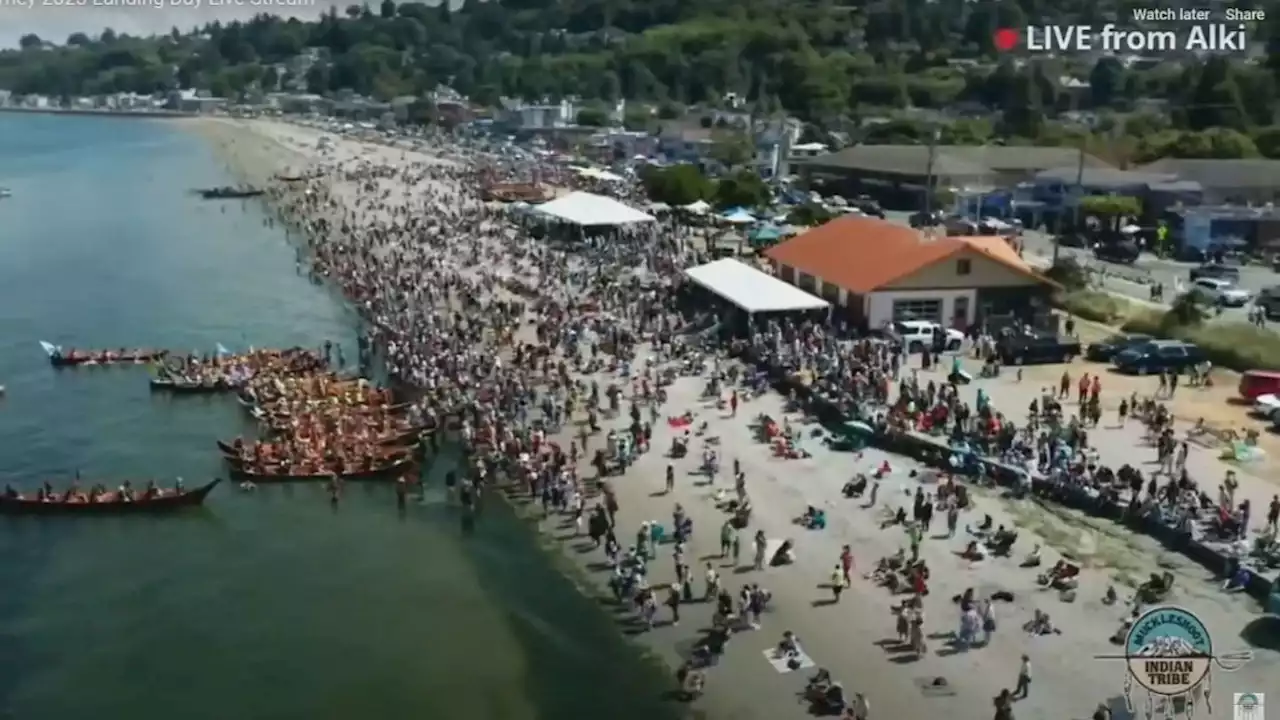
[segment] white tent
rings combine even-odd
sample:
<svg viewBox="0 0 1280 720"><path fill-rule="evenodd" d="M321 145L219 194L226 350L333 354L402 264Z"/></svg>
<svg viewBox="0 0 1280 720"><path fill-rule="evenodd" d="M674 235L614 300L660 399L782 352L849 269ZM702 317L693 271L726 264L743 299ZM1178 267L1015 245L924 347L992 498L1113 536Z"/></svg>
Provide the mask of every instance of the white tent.
<svg viewBox="0 0 1280 720"><path fill-rule="evenodd" d="M574 192L538 206L536 210L540 213L578 226L601 226L630 224L653 221L654 217L611 198L584 192Z"/></svg>
<svg viewBox="0 0 1280 720"><path fill-rule="evenodd" d="M743 210L738 210L722 217L723 221L733 224L749 224L758 221L753 215Z"/></svg>
<svg viewBox="0 0 1280 720"><path fill-rule="evenodd" d="M804 310L830 307L828 302L780 280L771 275L730 258L726 258L685 270L684 274L691 280L749 313L760 312L774 312Z"/></svg>
<svg viewBox="0 0 1280 720"><path fill-rule="evenodd" d="M703 200L699 200L690 204L682 206L682 209L691 213L698 214L703 214L707 212L711 209L711 205Z"/></svg>

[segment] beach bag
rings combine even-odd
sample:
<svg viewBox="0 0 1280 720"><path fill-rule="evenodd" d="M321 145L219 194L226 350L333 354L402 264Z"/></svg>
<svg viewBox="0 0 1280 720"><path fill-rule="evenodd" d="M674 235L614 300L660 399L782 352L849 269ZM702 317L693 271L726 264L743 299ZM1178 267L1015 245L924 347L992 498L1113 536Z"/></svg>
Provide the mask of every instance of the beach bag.
<svg viewBox="0 0 1280 720"><path fill-rule="evenodd" d="M993 633L996 629L996 623L993 617L985 617L982 622L982 626L984 631L988 633Z"/></svg>

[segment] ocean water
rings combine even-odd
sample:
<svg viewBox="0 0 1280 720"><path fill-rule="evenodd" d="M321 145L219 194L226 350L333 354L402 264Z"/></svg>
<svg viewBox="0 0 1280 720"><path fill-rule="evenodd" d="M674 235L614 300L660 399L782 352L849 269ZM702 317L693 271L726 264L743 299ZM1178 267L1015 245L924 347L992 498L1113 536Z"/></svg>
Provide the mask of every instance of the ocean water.
<svg viewBox="0 0 1280 720"><path fill-rule="evenodd" d="M490 501L471 535L433 482L455 459L436 458L425 502L398 514L390 487L352 485L338 510L331 509L322 488L308 485L267 487L246 495L224 482L197 512L158 518L0 518L0 718L52 720L186 718L465 718L469 720L584 717L661 720L677 713L660 698L662 678L638 658L603 612L554 571L529 532L501 502ZM158 120L0 115L0 184L14 193L0 202L0 385L0 482L31 489L47 478L61 487L78 471L84 482L183 478L190 487L222 472L213 442L252 430L231 398L154 395L141 367L51 369L37 342L88 348L147 346L186 350L341 343L354 357L355 319L331 293L296 275L295 250L257 201L206 202L186 191L233 181L199 136Z"/></svg>

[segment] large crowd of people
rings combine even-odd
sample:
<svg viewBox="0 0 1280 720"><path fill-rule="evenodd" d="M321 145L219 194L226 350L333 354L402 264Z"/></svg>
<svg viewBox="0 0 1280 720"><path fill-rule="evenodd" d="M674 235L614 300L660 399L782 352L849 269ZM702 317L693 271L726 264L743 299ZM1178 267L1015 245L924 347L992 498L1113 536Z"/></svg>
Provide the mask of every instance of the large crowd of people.
<svg viewBox="0 0 1280 720"><path fill-rule="evenodd" d="M286 223L298 229L307 247L299 258L317 278L339 287L365 320L361 358L377 358L398 384L411 392L419 419L454 429L470 458L458 496L473 504L486 483L500 481L540 502L547 512L564 514L602 550L614 572L610 585L619 602L632 603L643 622L652 626L663 606L678 623L681 604L702 597L716 605L715 630L679 673L682 686L692 696L701 691L707 668L733 632L760 626L771 592L756 581L731 589L709 563L699 584L684 548L692 523L677 505L669 523L648 522L630 531L617 526L618 498L609 483L652 447L654 427L665 421L677 433L670 454L679 458L702 433L694 418L666 413L664 388L681 376L705 377L706 395L736 415L739 401L768 390L760 370L737 359L747 354L801 378L816 393L877 429L947 436L956 449L958 475L968 456L998 457L1073 490L1110 497L1182 527L1204 520L1221 537L1244 538L1254 511L1226 478L1216 494L1202 489L1184 471L1187 446L1172 435L1170 414L1158 402L1134 397L1121 404L1120 421L1145 422L1159 451L1160 468L1144 473L1131 464L1112 471L1090 448L1089 436L1100 420L1084 410L1101 392L1097 378L1079 380L1079 413L1067 411L1073 381L1064 375L1062 393L1047 389L1021 421L997 410L980 389L974 401L944 373L925 372L948 361L928 351L921 367L890 343L872 339L845 323L804 317L771 320L734 335L715 306L694 300L679 271L706 259L689 225L671 220L602 232L550 227L480 198L485 185L496 181L574 183L573 175L552 161L440 146L429 147L432 159L392 146L362 155L334 149L307 182L278 186L271 193ZM911 596L895 609L900 642L919 654L926 648L921 598L928 592L929 570L918 550L935 512L954 535L967 499L963 486L948 477L929 494L918 493L911 513L900 507L889 522L909 528L909 552L881 559L867 576ZM735 559L746 544L757 568L790 562L791 543L750 530L751 508L746 476L736 466L722 504L732 511L720 531L721 554ZM991 597L958 596L955 642L964 648L983 645L997 629ZM820 673L809 688L816 706L865 720L871 702ZM1018 533L991 527L989 516L973 533L972 554L1007 553ZM996 717L1012 717L1012 701L1029 692L1032 671L1025 655L1014 687L998 698ZM647 580L660 548L670 548L677 582L663 587ZM877 498L879 473L850 480L845 494ZM778 425L779 452L802 457L804 437ZM850 581L852 558L841 555L830 584L836 600ZM803 651L789 632L778 645L779 662L799 663ZM1055 567L1043 574L1046 587L1071 590L1071 569ZM714 479L722 458L708 445L699 468ZM993 342L975 328L965 350L979 352ZM1280 508L1278 499L1266 514L1272 538ZM812 509L804 524L815 527L821 511ZM1035 632L1054 632L1047 614ZM1039 547L1025 559L1029 566L1039 565ZM624 184L616 192L633 197L639 191Z"/></svg>

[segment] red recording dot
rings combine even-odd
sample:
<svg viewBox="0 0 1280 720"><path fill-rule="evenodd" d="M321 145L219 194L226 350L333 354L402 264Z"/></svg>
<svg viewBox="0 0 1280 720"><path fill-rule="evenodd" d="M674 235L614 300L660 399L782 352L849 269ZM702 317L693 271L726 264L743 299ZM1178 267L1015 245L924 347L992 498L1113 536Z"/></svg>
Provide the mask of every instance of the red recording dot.
<svg viewBox="0 0 1280 720"><path fill-rule="evenodd" d="M1006 28L998 29L994 34L993 39L994 46L1001 51L1007 51L1016 47L1020 41L1020 34L1017 30Z"/></svg>

